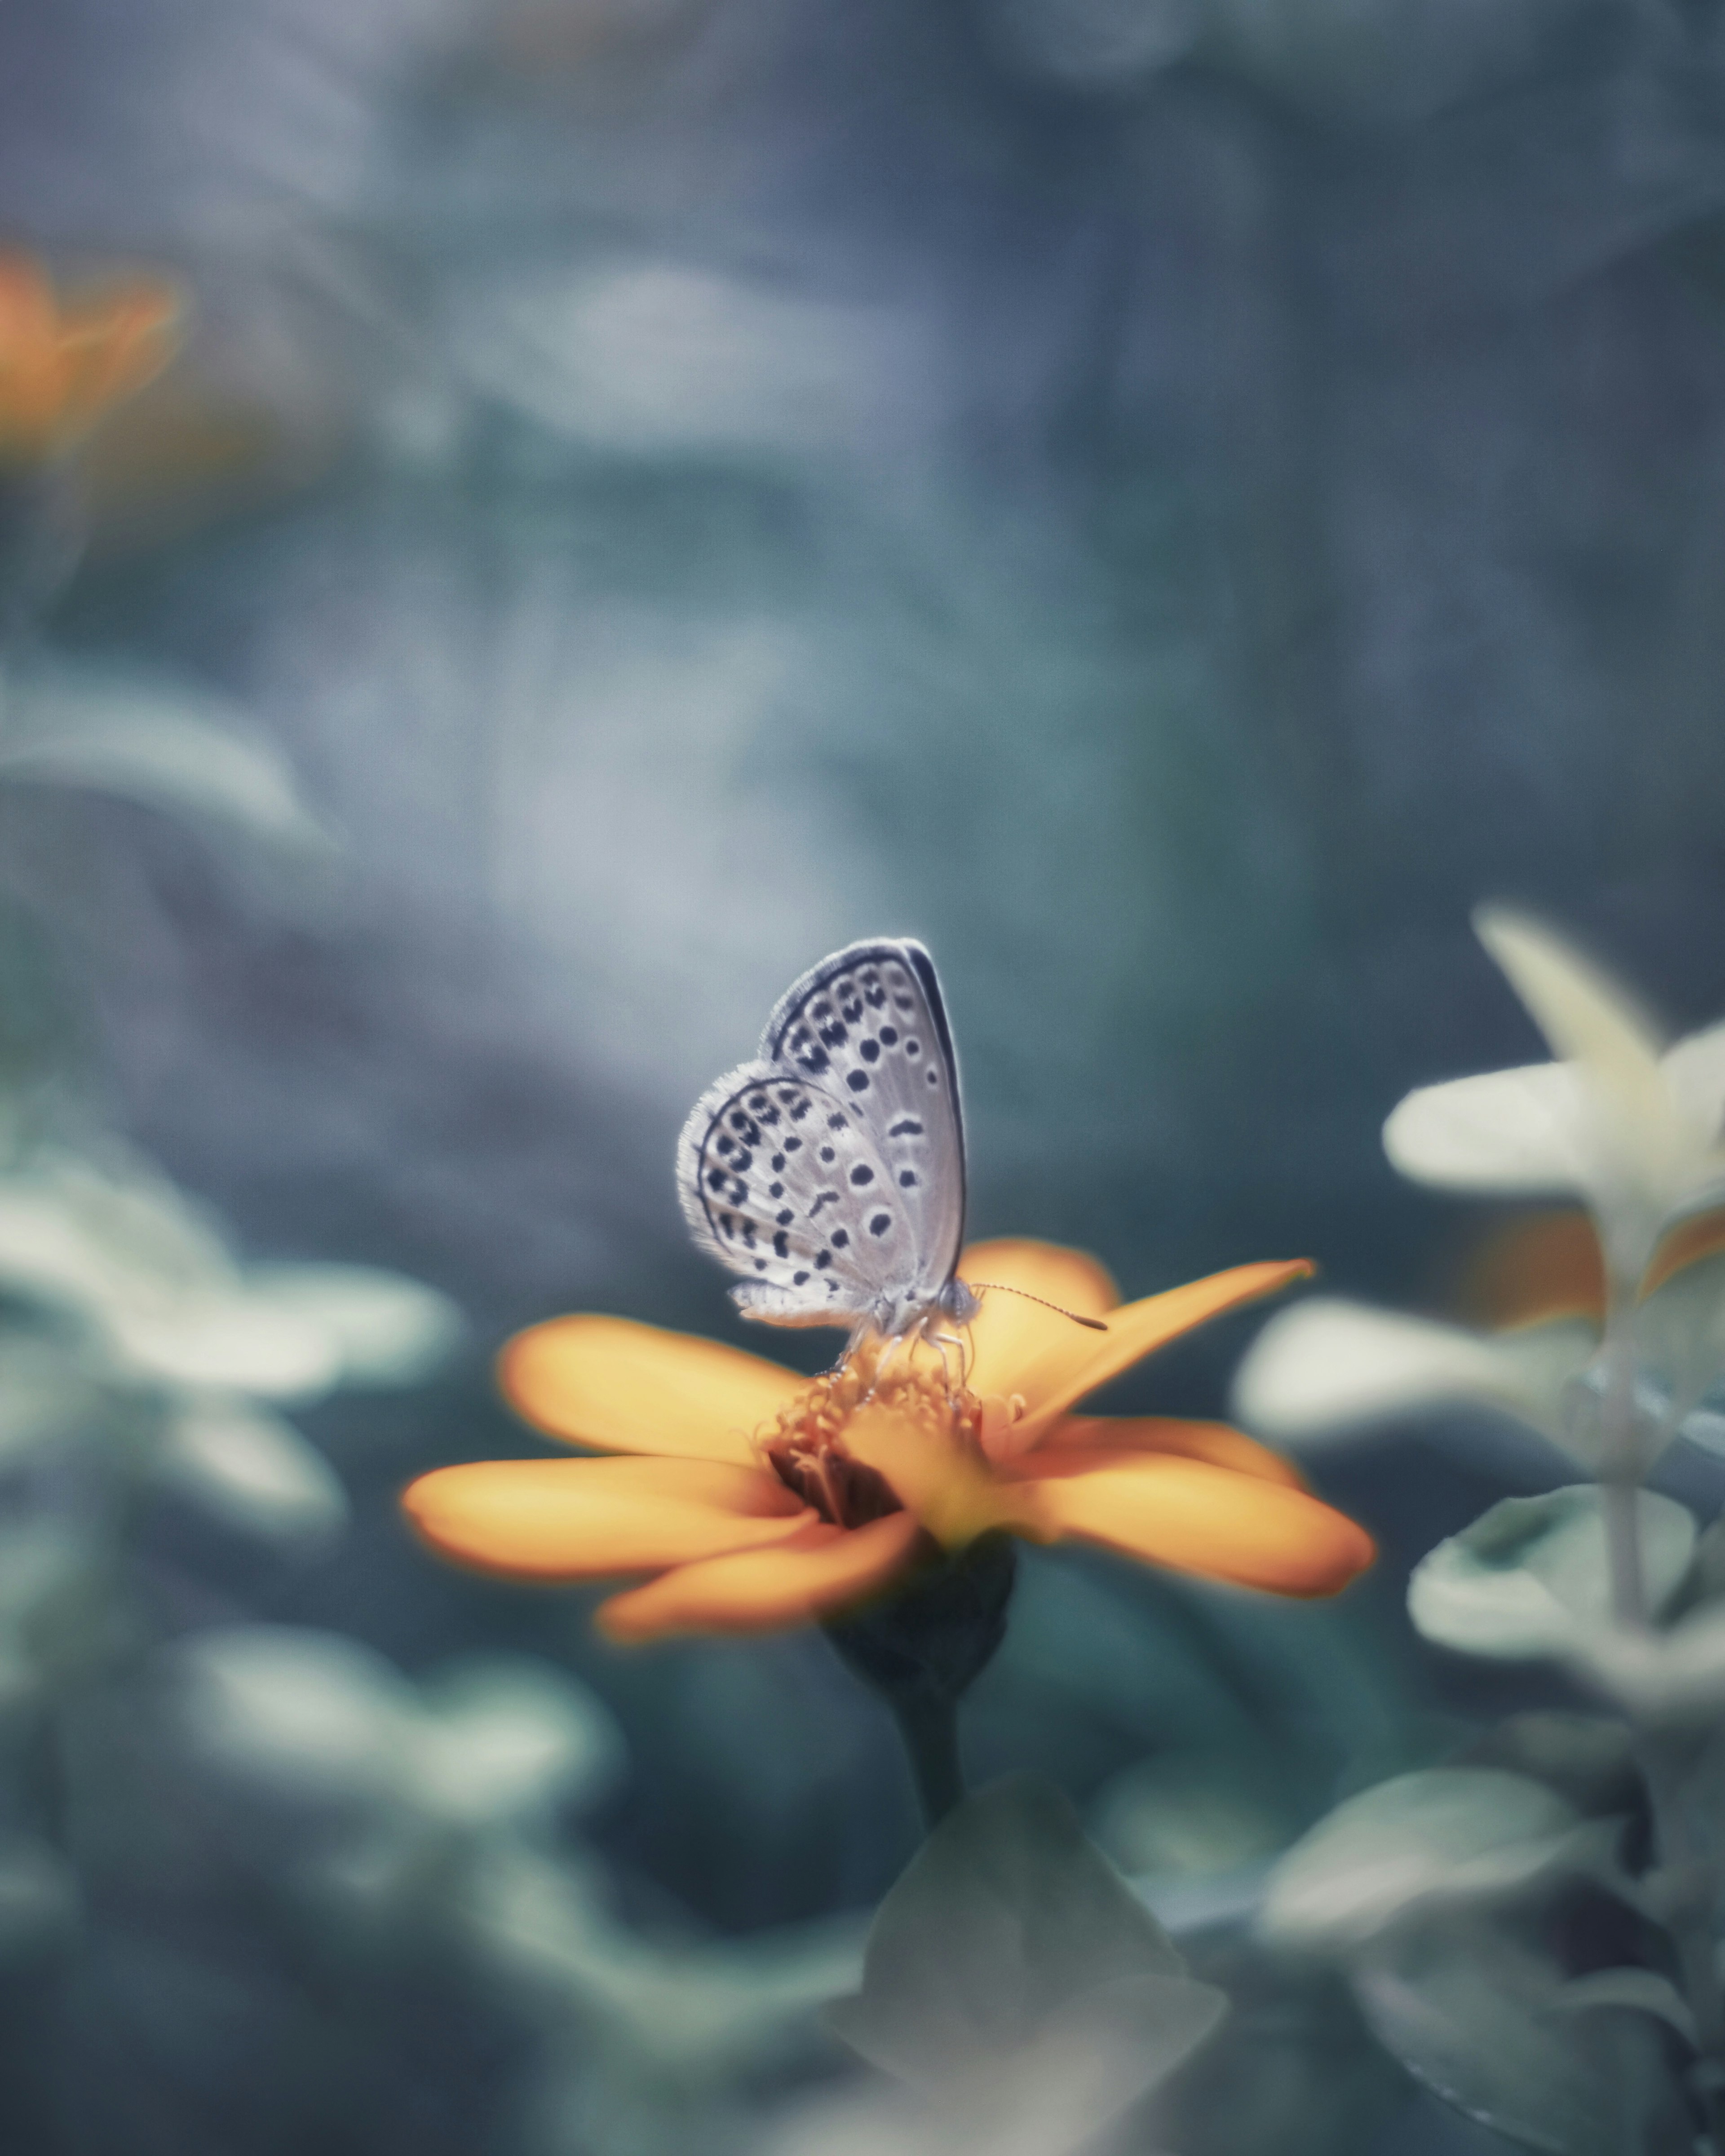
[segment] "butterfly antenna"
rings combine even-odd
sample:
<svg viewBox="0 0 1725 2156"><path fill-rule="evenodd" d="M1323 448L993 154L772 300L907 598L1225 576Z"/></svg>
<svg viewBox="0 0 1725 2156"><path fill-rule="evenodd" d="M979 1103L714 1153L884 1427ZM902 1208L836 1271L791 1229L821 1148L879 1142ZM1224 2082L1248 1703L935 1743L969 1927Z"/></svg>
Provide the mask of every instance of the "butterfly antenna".
<svg viewBox="0 0 1725 2156"><path fill-rule="evenodd" d="M966 1282L973 1290L986 1290L1009 1293L1050 1309L1084 1327L1106 1332L1108 1327L1101 1320L1080 1315L1048 1300L1019 1289L1002 1284L982 1282Z"/></svg>

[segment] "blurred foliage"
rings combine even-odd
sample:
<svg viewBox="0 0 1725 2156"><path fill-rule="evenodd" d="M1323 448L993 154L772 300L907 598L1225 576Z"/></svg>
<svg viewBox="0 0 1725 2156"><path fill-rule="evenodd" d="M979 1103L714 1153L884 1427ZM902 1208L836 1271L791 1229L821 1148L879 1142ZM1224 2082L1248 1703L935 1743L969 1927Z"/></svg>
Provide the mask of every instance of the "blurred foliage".
<svg viewBox="0 0 1725 2156"><path fill-rule="evenodd" d="M1481 994L1461 921L1479 890L1538 893L1692 1013L1717 994L1721 578L1720 11L1676 0L905 0L802 12L769 0L21 0L0 27L0 219L70 308L101 290L183 295L174 366L0 492L0 2123L28 2154L717 2150L805 2132L823 2153L913 2148L927 2118L848 2072L809 2010L854 1985L862 1917L911 1860L916 1827L889 1729L816 1640L624 1658L590 1640L578 1600L527 1604L424 1566L393 1525L408 1472L488 1450L485 1346L577 1301L710 1329L719 1301L682 1241L668 1163L677 1116L797 968L854 933L909 928L938 951L965 1045L978 1229L1012 1222L1103 1250L1131 1293L1272 1249L1311 1250L1340 1294L1279 1320L1272 1396L1326 1490L1383 1532L1384 1572L1342 1611L1284 1609L1035 1552L967 1736L982 1779L1032 1766L1057 1780L1229 2015L1111 2133L1125 2148L1234 2156L1461 2147L1395 2065L1532 2144L1662 2148L1685 2066L1689 1861L1660 1861L1630 1721L1667 1756L1664 1808L1714 1862L1722 1546L1650 1539L1659 1627L1602 1625L1599 1512L1540 1492L1618 1442L1589 1312L1517 1332L1368 1309L1363 1295L1429 1303L1462 1237L1445 1192L1409 1204L1371 1143L1376 1116L1410 1086L1527 1054L1522 1018ZM1633 1443L1664 1502L1717 1509L1717 1272L1695 1265L1642 1305ZM1249 1929L1273 1855L1312 1830L1291 1861L1421 1882L1358 1950L1284 1958ZM1559 1074L1415 1106L1401 1136L1511 1198L1574 1086ZM1718 1129L1693 1127L1694 1034L1639 1060L1657 1205L1702 1187ZM1165 1406L1209 1414L1243 1332L1225 1327L1158 1373ZM1453 1653L1511 1604L1563 1651L1538 1674ZM1443 1645L1419 1661L1399 1573L1436 1544L1420 1604ZM1512 1894L1445 1898L1478 1866Z"/></svg>

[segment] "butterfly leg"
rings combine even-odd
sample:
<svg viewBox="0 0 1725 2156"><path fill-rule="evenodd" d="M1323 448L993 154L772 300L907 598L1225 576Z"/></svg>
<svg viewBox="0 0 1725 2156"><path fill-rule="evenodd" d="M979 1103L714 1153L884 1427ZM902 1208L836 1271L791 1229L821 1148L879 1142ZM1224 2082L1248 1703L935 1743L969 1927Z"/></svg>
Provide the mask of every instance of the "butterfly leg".
<svg viewBox="0 0 1725 2156"><path fill-rule="evenodd" d="M903 1343L905 1336L895 1333L886 1340L874 1366L867 1390L864 1396L865 1401L873 1399L875 1391Z"/></svg>
<svg viewBox="0 0 1725 2156"><path fill-rule="evenodd" d="M943 1379L949 1402L954 1402L967 1389L969 1364L968 1335L950 1332L940 1332L928 1336L941 1359ZM954 1386L947 1352L949 1348L957 1351L958 1383Z"/></svg>

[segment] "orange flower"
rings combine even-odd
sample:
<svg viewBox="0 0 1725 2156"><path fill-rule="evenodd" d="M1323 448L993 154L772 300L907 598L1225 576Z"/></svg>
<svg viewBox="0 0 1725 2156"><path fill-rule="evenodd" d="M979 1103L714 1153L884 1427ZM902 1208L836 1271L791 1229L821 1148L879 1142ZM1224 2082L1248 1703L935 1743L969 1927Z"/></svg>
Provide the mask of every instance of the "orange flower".
<svg viewBox="0 0 1725 2156"><path fill-rule="evenodd" d="M635 1640L684 1632L753 1632L817 1620L878 1594L942 1544L953 1548L997 1527L1043 1543L1076 1537L1153 1563L1286 1594L1334 1594L1373 1560L1364 1531L1310 1495L1291 1466L1233 1430L1213 1422L1072 1416L1075 1404L1151 1352L1211 1317L1267 1294L1310 1271L1303 1261L1244 1265L1122 1307L1104 1269L1086 1255L1030 1241L999 1241L967 1250L960 1271L1108 1320L1103 1334L1009 1294L987 1294L973 1325L968 1389L955 1394L927 1349L865 1348L849 1365L813 1382L729 1347L603 1316L573 1316L531 1327L508 1343L501 1359L503 1390L521 1414L551 1435L614 1456L487 1462L439 1469L410 1485L402 1501L420 1535L443 1554L490 1573L553 1583L651 1573L600 1607L598 1621L614 1639Z"/></svg>
<svg viewBox="0 0 1725 2156"><path fill-rule="evenodd" d="M166 281L146 279L130 281L78 302L61 302L39 264L23 254L0 254L0 465L44 463L75 446L109 408L141 388L167 363L177 344L180 295Z"/></svg>

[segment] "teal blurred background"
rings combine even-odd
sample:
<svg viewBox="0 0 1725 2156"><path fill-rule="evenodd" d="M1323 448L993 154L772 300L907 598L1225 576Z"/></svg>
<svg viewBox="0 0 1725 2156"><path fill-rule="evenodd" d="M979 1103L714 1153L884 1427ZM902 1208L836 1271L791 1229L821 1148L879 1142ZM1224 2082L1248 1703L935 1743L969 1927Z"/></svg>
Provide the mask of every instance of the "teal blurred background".
<svg viewBox="0 0 1725 2156"><path fill-rule="evenodd" d="M1476 898L1512 896L1564 920L1682 1025L1725 1008L1720 595L1725 556L1725 57L1712 0L19 0L0 23L0 234L60 277L167 274L190 300L184 351L59 476L10 506L13 625L0 675L0 1054L8 1093L0 1258L22 1435L0 1435L0 1636L19 1673L0 1703L0 2041L11 2144L28 2151L721 2152L758 2146L792 2097L844 2071L807 2009L846 1984L862 1918L915 1846L913 1802L889 1726L814 1636L620 1653L588 1630L586 1596L522 1593L439 1570L402 1532L394 1492L433 1464L536 1448L492 1395L490 1355L521 1324L584 1306L739 1339L718 1276L686 1245L670 1168L681 1117L799 969L856 935L916 933L939 961L965 1069L973 1229L1081 1244L1136 1295L1244 1259L1311 1254L1337 1291L1440 1306L1479 1221L1394 1183L1377 1131L1409 1086L1538 1052L1466 928ZM1381 1571L1336 1608L1294 1609L1067 1553L1027 1555L1009 1642L968 1711L973 1770L1050 1773L1162 1908L1201 1931L1250 1902L1252 1869L1348 1789L1439 1753L1485 1704L1411 1643L1399 1604L1405 1563L1536 1469L1468 1428L1320 1466L1388 1548ZM1265 2005L1260 2112L1193 2097L1184 2153L1474 2148L1369 2063L1341 2006ZM1254 1319L1218 1324L1121 1388L1120 1403L1214 1414Z"/></svg>

